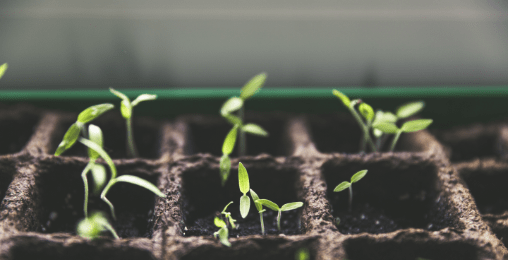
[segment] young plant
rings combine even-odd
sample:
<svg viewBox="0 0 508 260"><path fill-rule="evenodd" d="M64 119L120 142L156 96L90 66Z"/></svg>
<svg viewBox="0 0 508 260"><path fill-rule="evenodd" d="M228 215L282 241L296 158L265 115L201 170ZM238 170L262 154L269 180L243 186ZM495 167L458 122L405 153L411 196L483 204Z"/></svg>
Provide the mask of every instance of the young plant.
<svg viewBox="0 0 508 260"><path fill-rule="evenodd" d="M239 182L239 186L240 190L243 194L240 199L240 211L242 218L246 218L249 212L250 208L250 200L248 196L245 194L250 191L249 179L247 171L241 162L239 162L238 173Z"/></svg>
<svg viewBox="0 0 508 260"><path fill-rule="evenodd" d="M137 151L133 135L132 122L132 111L134 107L143 101L155 100L158 96L151 94L142 94L138 96L135 100L131 102L129 98L121 92L117 91L110 87L110 92L122 99L121 104L121 115L125 118L126 122L127 134L127 144L128 148L127 152L127 156L134 158L134 157L138 157L138 151Z"/></svg>
<svg viewBox="0 0 508 260"><path fill-rule="evenodd" d="M215 225L220 228L216 233L215 231L213 235L216 239L218 236L221 243L226 246L231 247L231 243L228 240L229 233L228 230L227 225L223 220L218 217L215 217L214 222Z"/></svg>
<svg viewBox="0 0 508 260"><path fill-rule="evenodd" d="M339 192L344 190L347 188L349 188L349 211L353 210L352 209L352 202L353 196L352 183L358 182L360 180L367 174L368 170L361 170L354 174L351 178L351 182L344 181L335 187L334 192Z"/></svg>
<svg viewBox="0 0 508 260"><path fill-rule="evenodd" d="M82 237L89 239L94 239L99 237L102 232L107 231L111 232L111 233L115 239L119 239L119 237L110 223L102 212L93 212L90 217L86 217L78 223L77 228L77 234Z"/></svg>
<svg viewBox="0 0 508 260"><path fill-rule="evenodd" d="M79 114L76 122L72 124L65 134L62 141L57 148L54 155L58 156L73 146L79 137L81 131L85 137L88 138L87 130L85 124L90 122L111 109L115 106L106 102L105 104L101 104L92 106L86 109Z"/></svg>
<svg viewBox="0 0 508 260"><path fill-rule="evenodd" d="M297 250L295 254L295 260L310 260L310 256L309 251L307 248L301 248Z"/></svg>
<svg viewBox="0 0 508 260"><path fill-rule="evenodd" d="M8 65L9 64L5 63L1 65L0 66L0 79L2 78L4 74L8 67Z"/></svg>
<svg viewBox="0 0 508 260"><path fill-rule="evenodd" d="M391 145L390 151L393 151L400 136L403 132L405 133L414 132L426 129L434 121L431 119L419 119L410 121L404 123L400 129L394 123L386 122L381 122L372 126L386 134L395 134L394 138Z"/></svg>
<svg viewBox="0 0 508 260"><path fill-rule="evenodd" d="M231 161L229 157L229 155L233 151L237 136L237 130L239 126L240 125L234 125L233 127L227 135L224 141L222 149L223 155L221 158L220 163L220 168L221 182L222 186L224 186L229 176L231 167Z"/></svg>
<svg viewBox="0 0 508 260"><path fill-rule="evenodd" d="M228 224L229 223L233 229L235 229L237 228L235 224L236 220L232 218L231 214L230 212L226 212L228 206L234 202L232 200L231 202L227 204L221 213L222 215L223 213L225 220L226 218L226 224Z"/></svg>
<svg viewBox="0 0 508 260"><path fill-rule="evenodd" d="M244 124L244 102L255 94L263 85L266 79L266 73L262 73L255 76L248 82L244 86L241 91L240 97L232 97L226 101L223 105L221 109L221 115L229 121L233 125L238 125L240 138L239 143L239 156L244 156L246 153L246 140L245 133L248 133L265 137L269 135L264 129L259 126L255 124ZM238 111L238 113L236 116L231 113Z"/></svg>
<svg viewBox="0 0 508 260"><path fill-rule="evenodd" d="M258 202L259 198L257 194L251 189L250 188L250 192L252 200L253 200L257 210L260 215L260 219L261 229L262 235L265 235L264 223L263 218L263 212L267 211L264 208L263 210L262 204Z"/></svg>
<svg viewBox="0 0 508 260"><path fill-rule="evenodd" d="M279 209L278 205L271 201L266 199L258 199L257 202L273 210L278 212L277 219L277 226L279 231L281 230L280 225L281 212L293 210L299 208L303 206L303 202L293 202L285 204L281 207Z"/></svg>
<svg viewBox="0 0 508 260"><path fill-rule="evenodd" d="M117 177L117 171L115 166L112 160L108 154L103 150L101 146L92 141L83 138L79 138L79 142L85 145L99 154L109 166L111 173L111 178L102 192L100 196L103 201L107 203L110 208L113 219L116 219L116 217L113 204L105 197L113 185L119 182L125 182L140 186L151 191L160 197L166 197L156 186L149 182L136 176L128 175L124 175Z"/></svg>

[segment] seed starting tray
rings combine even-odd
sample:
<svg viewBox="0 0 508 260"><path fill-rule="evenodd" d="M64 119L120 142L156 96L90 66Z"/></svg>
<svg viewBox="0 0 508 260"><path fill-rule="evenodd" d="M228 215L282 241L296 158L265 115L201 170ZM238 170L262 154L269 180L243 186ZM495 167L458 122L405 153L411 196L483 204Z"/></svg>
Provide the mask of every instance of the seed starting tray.
<svg viewBox="0 0 508 260"><path fill-rule="evenodd" d="M508 252L504 243L508 242L508 162L504 161L504 145L508 140L508 130L503 124L473 125L449 130L425 131L402 135L396 152L357 154L360 137L359 128L348 113L328 115L275 113L246 114L246 122L258 123L271 134L268 138L247 136L248 155L240 158L233 152L231 175L224 188L220 183L219 170L222 142L231 126L220 116L198 115L184 115L170 120L134 117L134 132L141 159L125 159L125 125L118 110L109 111L92 122L103 129L105 149L112 157L120 175L129 174L144 178L156 185L167 197L161 199L148 191L131 184L117 184L107 196L115 206L118 219L112 222L121 239L116 240L107 236L94 240L83 239L75 234L75 226L83 216L83 186L80 174L88 161L84 146L78 144L58 158L52 155L67 129L76 119L77 113L41 109L25 105L2 106L0 113L0 154L0 259L11 259L295 259L295 253L304 247L309 251L310 259L389 260L425 258L435 260L504 259ZM251 188L262 198L270 199L280 205L300 200L305 205L298 210L282 213L282 233L277 232L274 212L268 209L263 218L268 235L260 236L259 216L252 203L249 216L243 220L239 215L238 162L242 162L249 174ZM230 230L230 249L211 236L217 229L213 224L213 217L230 201L235 202L228 208L241 227L237 230ZM364 179L354 184L353 210L348 212L348 191L334 193L332 188L362 169L370 170ZM109 214L107 206L91 193L89 210L102 210ZM337 216L342 220L335 226Z"/></svg>

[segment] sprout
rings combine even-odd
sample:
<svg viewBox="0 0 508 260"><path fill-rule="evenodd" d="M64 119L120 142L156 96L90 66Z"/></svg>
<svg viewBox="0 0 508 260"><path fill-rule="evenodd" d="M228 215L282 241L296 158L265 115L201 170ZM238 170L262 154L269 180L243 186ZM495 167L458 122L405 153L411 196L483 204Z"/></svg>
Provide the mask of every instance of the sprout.
<svg viewBox="0 0 508 260"><path fill-rule="evenodd" d="M72 147L78 139L80 132L83 132L84 136L87 137L85 124L92 121L101 115L114 107L114 105L107 103L101 104L92 106L86 109L79 114L76 122L72 124L65 134L62 141L57 148L54 155L58 156L64 152Z"/></svg>
<svg viewBox="0 0 508 260"><path fill-rule="evenodd" d="M368 170L361 170L354 174L351 178L351 182L344 181L335 187L334 192L339 192L344 190L347 188L349 188L349 211L353 210L352 209L352 202L353 194L352 187L352 183L358 182L360 180L367 174Z"/></svg>
<svg viewBox="0 0 508 260"><path fill-rule="evenodd" d="M220 228L216 233L215 231L213 235L216 239L218 236L221 243L226 246L231 247L231 243L228 240L229 233L227 228L227 224L221 219L219 217L215 217L214 222L215 225Z"/></svg>
<svg viewBox="0 0 508 260"><path fill-rule="evenodd" d="M232 201L226 205L221 213L222 214L223 214L226 220L226 225L229 222L232 228L235 229L238 227L233 223L237 221L236 220L232 218L231 214L230 212L226 212L227 207L234 202Z"/></svg>
<svg viewBox="0 0 508 260"><path fill-rule="evenodd" d="M246 132L252 134L266 137L268 134L264 129L257 125L253 124L244 124L244 108L243 106L246 100L253 96L263 85L266 79L266 73L262 73L255 76L248 82L244 86L241 91L240 97L232 97L225 102L222 107L220 112L223 117L235 126L238 125L240 138L239 143L239 155L242 156L246 154L246 141L245 134ZM239 111L236 116L231 113Z"/></svg>
<svg viewBox="0 0 508 260"><path fill-rule="evenodd" d="M120 239L112 226L102 212L93 212L90 217L86 217L78 223L76 232L80 236L89 239L94 239L99 237L101 232L107 231L111 232L115 239Z"/></svg>
<svg viewBox="0 0 508 260"><path fill-rule="evenodd" d="M126 122L127 134L127 142L128 146L127 155L130 157L138 157L138 153L135 144L133 134L131 118L132 118L132 111L134 107L143 101L155 100L158 96L151 94L142 94L138 96L135 100L131 102L129 98L121 92L117 91L110 87L110 92L122 99L121 104L121 115L125 118Z"/></svg>
<svg viewBox="0 0 508 260"><path fill-rule="evenodd" d="M426 129L434 121L431 119L420 119L416 120L409 121L404 123L400 129L393 123L387 122L380 122L372 126L386 134L395 134L390 150L393 151L400 136L403 132L405 133L414 132Z"/></svg>
<svg viewBox="0 0 508 260"><path fill-rule="evenodd" d="M307 248L301 248L297 250L295 254L295 260L310 260L310 256L309 251Z"/></svg>
<svg viewBox="0 0 508 260"><path fill-rule="evenodd" d="M398 119L403 119L414 115L419 112L424 108L425 104L423 101L417 101L413 102L407 103L401 106L397 109L396 114Z"/></svg>
<svg viewBox="0 0 508 260"><path fill-rule="evenodd" d="M249 179L247 171L241 162L239 162L238 173L239 182L239 186L240 190L243 194L240 199L240 212L243 219L247 216L250 209L250 200L246 193L250 190Z"/></svg>
<svg viewBox="0 0 508 260"><path fill-rule="evenodd" d="M0 66L0 79L1 79L8 67L8 65L9 64L5 63L1 65Z"/></svg>
<svg viewBox="0 0 508 260"><path fill-rule="evenodd" d="M258 199L257 202L273 210L278 212L277 219L277 226L279 231L281 230L280 225L281 212L284 211L294 210L303 206L303 202L294 202L285 204L281 207L279 209L278 205L271 201L266 199Z"/></svg>
<svg viewBox="0 0 508 260"><path fill-rule="evenodd" d="M227 135L224 141L222 149L223 155L221 158L220 163L220 168L221 182L222 186L224 186L228 178L230 173L231 163L229 156L233 149L236 141L237 135L237 130L239 126L240 125L234 125L233 127Z"/></svg>
<svg viewBox="0 0 508 260"><path fill-rule="evenodd" d="M251 189L250 190L251 197L254 202L255 205L257 209L259 214L260 214L260 222L262 235L266 234L265 233L263 217L263 212L267 211L262 208L262 204L258 202L259 198L257 194Z"/></svg>
<svg viewBox="0 0 508 260"><path fill-rule="evenodd" d="M136 176L128 175L124 175L117 177L117 171L115 166L112 160L108 154L103 150L101 146L97 145L96 143L84 138L79 138L80 142L96 152L105 160L109 167L111 172L111 178L102 192L100 196L103 201L107 203L110 208L113 219L116 219L116 217L113 204L106 198L107 193L111 187L115 184L119 182L125 182L137 185L147 189L151 191L160 197L166 197L156 186L149 182Z"/></svg>

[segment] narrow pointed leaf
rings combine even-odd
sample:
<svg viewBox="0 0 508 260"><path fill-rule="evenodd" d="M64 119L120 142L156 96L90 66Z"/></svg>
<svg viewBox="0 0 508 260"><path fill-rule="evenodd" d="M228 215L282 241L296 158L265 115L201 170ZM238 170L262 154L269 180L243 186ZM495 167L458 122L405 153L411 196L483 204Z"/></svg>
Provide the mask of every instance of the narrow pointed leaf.
<svg viewBox="0 0 508 260"><path fill-rule="evenodd" d="M107 176L106 171L104 166L100 164L94 164L90 169L91 171L94 183L94 192L95 194L100 193L100 192L105 185L107 180Z"/></svg>
<svg viewBox="0 0 508 260"><path fill-rule="evenodd" d="M124 175L117 177L115 180L118 182L125 182L137 185L147 189L151 191L160 197L165 197L165 195L153 184L148 181L143 179L136 176L128 175Z"/></svg>
<svg viewBox="0 0 508 260"><path fill-rule="evenodd" d="M240 98L244 99L245 100L249 98L255 94L264 84L266 80L267 75L266 73L262 73L255 76L247 82L244 86L241 91Z"/></svg>
<svg viewBox="0 0 508 260"><path fill-rule="evenodd" d="M233 203L233 201L232 201L228 203L224 208L222 212L223 213L225 213L229 205Z"/></svg>
<svg viewBox="0 0 508 260"><path fill-rule="evenodd" d="M351 185L352 184L346 181L343 181L343 182L336 186L336 189L335 187L334 192L339 192L344 190L350 187Z"/></svg>
<svg viewBox="0 0 508 260"><path fill-rule="evenodd" d="M259 203L275 211L279 211L280 207L279 209L278 205L271 201L266 199L261 199L257 200Z"/></svg>
<svg viewBox="0 0 508 260"><path fill-rule="evenodd" d="M243 106L243 101L241 98L235 97L231 97L233 98L228 99L223 105L221 109L221 115L225 115L235 111L239 109Z"/></svg>
<svg viewBox="0 0 508 260"><path fill-rule="evenodd" d="M374 116L374 111L371 106L365 103L361 103L358 108L363 117L369 122L370 122L373 120Z"/></svg>
<svg viewBox="0 0 508 260"><path fill-rule="evenodd" d="M85 145L90 148L94 150L105 160L109 167L112 175L111 178L116 178L117 173L116 168L112 160L108 154L99 146L95 143L87 139L83 138L79 138L78 140Z"/></svg>
<svg viewBox="0 0 508 260"><path fill-rule="evenodd" d="M1 65L0 68L0 79L2 78L4 74L8 67L8 65L9 64L5 63Z"/></svg>
<svg viewBox="0 0 508 260"><path fill-rule="evenodd" d="M361 170L354 174L351 178L351 183L354 183L359 181L360 180L367 174L368 170Z"/></svg>
<svg viewBox="0 0 508 260"><path fill-rule="evenodd" d="M236 141L237 137L237 133L238 125L235 125L229 132L226 137L223 144L222 151L223 154L227 155L231 154L234 148Z"/></svg>
<svg viewBox="0 0 508 260"><path fill-rule="evenodd" d="M255 124L253 124L249 123L251 124L247 124L241 127L244 132L250 133L255 135L264 136L268 136L268 133L261 127Z"/></svg>
<svg viewBox="0 0 508 260"><path fill-rule="evenodd" d="M90 141L94 142L95 143L101 147L103 146L103 135L101 130L98 126L91 124L90 123L88 133ZM88 150L89 158L94 160L98 158L99 156L99 154L94 150L89 148Z"/></svg>
<svg viewBox="0 0 508 260"><path fill-rule="evenodd" d="M423 101L416 101L418 102L414 102L408 103L403 105L398 108L396 113L398 118L406 118L411 116L414 115L419 112L424 108L425 104Z"/></svg>
<svg viewBox="0 0 508 260"><path fill-rule="evenodd" d="M301 202L291 202L293 203L288 203L283 205L280 209L282 211L287 211L296 209L302 207L304 204Z"/></svg>
<svg viewBox="0 0 508 260"><path fill-rule="evenodd" d="M70 126L70 127L65 134L62 141L61 142L57 148L54 155L58 156L64 152L72 147L78 139L79 138L79 134L81 130L80 125L79 123L75 123Z"/></svg>
<svg viewBox="0 0 508 260"><path fill-rule="evenodd" d="M220 167L221 183L223 187L229 177L231 166L231 162L229 157L225 154L221 157L220 163Z"/></svg>
<svg viewBox="0 0 508 260"><path fill-rule="evenodd" d="M422 130L427 128L433 121L432 119L417 119L419 120L414 120L404 123L401 129L402 129L403 132L413 132Z"/></svg>
<svg viewBox="0 0 508 260"><path fill-rule="evenodd" d="M87 123L95 119L104 113L113 108L114 108L114 104L104 103L106 104L101 104L92 106L88 108L81 112L78 116L77 121L81 123Z"/></svg>
<svg viewBox="0 0 508 260"><path fill-rule="evenodd" d="M262 206L263 205L256 201L260 199L259 198L257 194L251 189L250 188L250 192L252 200L255 202L255 205L259 213L260 212L263 210Z"/></svg>
<svg viewBox="0 0 508 260"><path fill-rule="evenodd" d="M384 122L395 123L398 119L393 113L389 112L384 112L380 110L379 109L376 113L373 124L379 123L380 122Z"/></svg>
<svg viewBox="0 0 508 260"><path fill-rule="evenodd" d="M247 216L250 209L250 200L248 196L246 195L242 195L240 201L240 211L242 218L245 218Z"/></svg>
<svg viewBox="0 0 508 260"><path fill-rule="evenodd" d="M231 247L231 243L228 240L228 235L229 237L228 230L228 229L224 227L219 230L219 239L222 244L226 246Z"/></svg>
<svg viewBox="0 0 508 260"><path fill-rule="evenodd" d="M157 99L157 95L153 94L140 94L134 101L133 100L131 104L133 107L137 105L141 102L146 101L155 100Z"/></svg>
<svg viewBox="0 0 508 260"><path fill-rule="evenodd" d="M340 99L345 106L349 108L351 104L351 102L349 98L346 95L339 91L334 89L332 92L333 94L334 95Z"/></svg>
<svg viewBox="0 0 508 260"><path fill-rule="evenodd" d="M240 191L244 194L245 194L249 191L250 187L249 183L249 179L247 171L241 162L239 162L238 172L239 184Z"/></svg>
<svg viewBox="0 0 508 260"><path fill-rule="evenodd" d="M372 125L372 127L381 131L384 133L390 134L394 134L398 132L399 130L397 126L395 124L387 122L380 122Z"/></svg>
<svg viewBox="0 0 508 260"><path fill-rule="evenodd" d="M233 125L237 125L241 126L243 124L241 119L238 117L231 114L227 114L223 115L224 118Z"/></svg>
<svg viewBox="0 0 508 260"><path fill-rule="evenodd" d="M225 227L226 227L226 223L220 218L219 217L215 217L214 222L215 225L220 228Z"/></svg>
<svg viewBox="0 0 508 260"><path fill-rule="evenodd" d="M118 97L123 100L126 100L130 102L130 99L124 94L112 88L109 88L111 93L112 93Z"/></svg>

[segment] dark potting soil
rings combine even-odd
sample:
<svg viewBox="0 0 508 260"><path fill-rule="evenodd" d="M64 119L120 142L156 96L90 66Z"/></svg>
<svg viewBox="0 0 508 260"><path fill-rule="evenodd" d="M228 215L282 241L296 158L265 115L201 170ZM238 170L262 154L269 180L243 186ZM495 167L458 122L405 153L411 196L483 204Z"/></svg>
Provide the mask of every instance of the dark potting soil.
<svg viewBox="0 0 508 260"><path fill-rule="evenodd" d="M508 183L508 171L500 169L502 170L478 171L472 172L464 176L466 182L479 210L483 214L501 214L508 211L508 189L506 189L506 183Z"/></svg>
<svg viewBox="0 0 508 260"><path fill-rule="evenodd" d="M24 113L20 111L16 111L15 113L9 114L11 113L0 115L0 136L3 138L0 138L0 155L17 153L21 151L27 143L34 132L36 126L40 118L33 114L28 113Z"/></svg>

